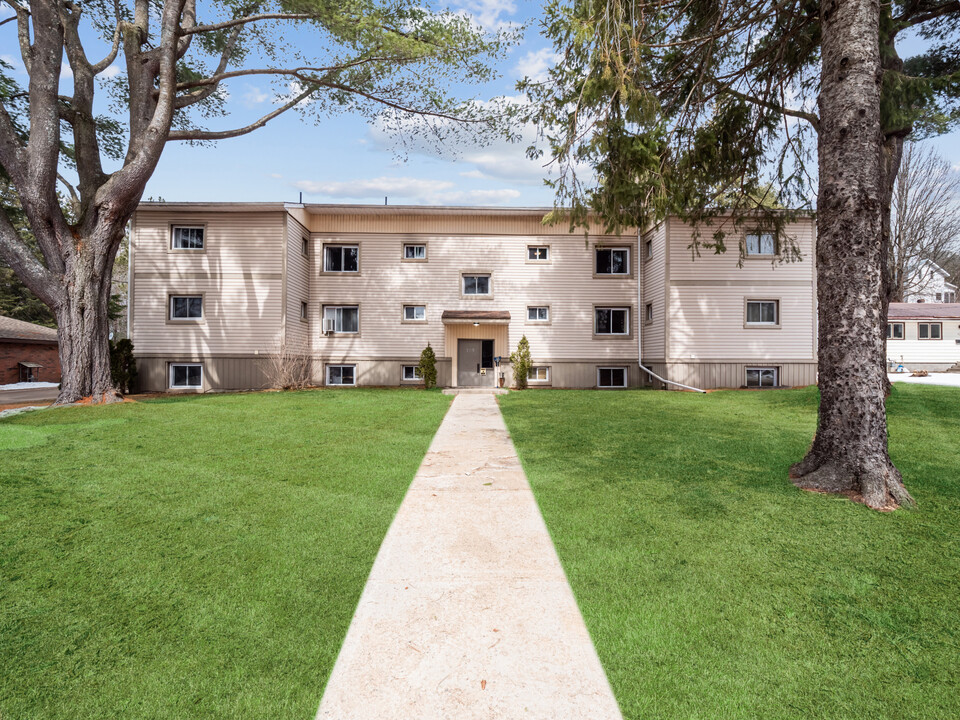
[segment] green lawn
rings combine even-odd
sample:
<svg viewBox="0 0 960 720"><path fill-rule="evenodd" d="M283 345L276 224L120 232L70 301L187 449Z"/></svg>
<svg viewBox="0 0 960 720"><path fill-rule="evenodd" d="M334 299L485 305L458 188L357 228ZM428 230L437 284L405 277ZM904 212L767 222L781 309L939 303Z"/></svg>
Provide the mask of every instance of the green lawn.
<svg viewBox="0 0 960 720"><path fill-rule="evenodd" d="M841 498L799 492L787 480L788 467L803 456L815 429L816 393L811 390L713 393L553 391L514 393L501 399L501 407L596 646L626 718L690 719L775 718L896 718L960 718L960 389L897 385L889 402L891 452L919 506L917 510L880 514Z"/></svg>
<svg viewBox="0 0 960 720"><path fill-rule="evenodd" d="M436 392L361 390L183 397L114 406L52 410L20 416L0 423L0 719L71 718L312 718L377 550L450 400Z"/></svg>

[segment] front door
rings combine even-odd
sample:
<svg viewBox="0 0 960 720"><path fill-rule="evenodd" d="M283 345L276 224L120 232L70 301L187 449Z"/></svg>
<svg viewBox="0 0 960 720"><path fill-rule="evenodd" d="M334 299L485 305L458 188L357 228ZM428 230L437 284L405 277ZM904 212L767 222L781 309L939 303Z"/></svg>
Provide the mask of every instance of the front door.
<svg viewBox="0 0 960 720"><path fill-rule="evenodd" d="M496 382L493 364L493 340L474 340L458 339L458 369L457 382L459 387L495 386Z"/></svg>

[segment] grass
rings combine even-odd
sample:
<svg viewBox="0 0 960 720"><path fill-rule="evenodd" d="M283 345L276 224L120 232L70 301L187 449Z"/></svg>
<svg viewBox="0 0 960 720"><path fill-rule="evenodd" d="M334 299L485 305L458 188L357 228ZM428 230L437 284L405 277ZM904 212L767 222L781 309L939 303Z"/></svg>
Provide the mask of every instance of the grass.
<svg viewBox="0 0 960 720"><path fill-rule="evenodd" d="M803 456L815 430L815 390L709 393L550 391L515 393L500 399L502 410L624 716L629 719L826 718L960 718L960 389L896 385L889 403L891 453L919 505L916 510L882 515L842 498L799 492L787 480L788 467Z"/></svg>
<svg viewBox="0 0 960 720"><path fill-rule="evenodd" d="M132 404L44 411L0 421L0 718L312 718L380 543L451 399L434 392L359 390L181 397Z"/></svg>

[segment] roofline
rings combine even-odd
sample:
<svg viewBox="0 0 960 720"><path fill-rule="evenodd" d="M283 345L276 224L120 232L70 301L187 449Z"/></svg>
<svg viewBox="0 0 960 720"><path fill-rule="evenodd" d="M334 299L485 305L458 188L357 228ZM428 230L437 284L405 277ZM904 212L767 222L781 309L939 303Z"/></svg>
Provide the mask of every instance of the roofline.
<svg viewBox="0 0 960 720"><path fill-rule="evenodd" d="M0 343L23 344L39 344L58 345L58 339L56 338L45 339L41 338L22 338L0 335Z"/></svg>

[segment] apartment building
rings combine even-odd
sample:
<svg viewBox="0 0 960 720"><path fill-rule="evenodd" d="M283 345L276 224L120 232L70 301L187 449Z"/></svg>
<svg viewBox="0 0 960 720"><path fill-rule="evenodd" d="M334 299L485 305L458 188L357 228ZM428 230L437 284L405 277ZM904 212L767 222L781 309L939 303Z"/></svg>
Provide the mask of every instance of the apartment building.
<svg viewBox="0 0 960 720"><path fill-rule="evenodd" d="M429 342L438 357L438 384L448 387L512 384L509 356L522 336L528 337L535 366L529 376L530 387L609 388L635 387L653 382L640 363L669 380L705 387L801 385L815 382L813 220L790 224L785 231L801 247L803 262L777 265L774 261L779 238L756 232L745 235L747 258L739 268L737 253L691 257L692 229L673 218L641 237L635 230L609 236L598 225L585 232L541 224L545 209L308 205L273 203L142 203L134 218L131 259L130 324L143 389L202 391L261 388L270 385L270 360L280 348L309 358L313 382L332 386L417 384L419 354Z"/></svg>

